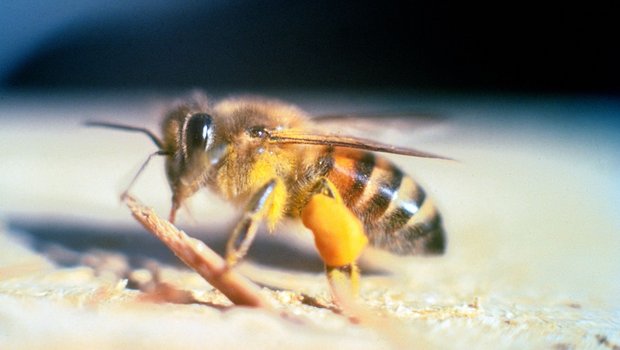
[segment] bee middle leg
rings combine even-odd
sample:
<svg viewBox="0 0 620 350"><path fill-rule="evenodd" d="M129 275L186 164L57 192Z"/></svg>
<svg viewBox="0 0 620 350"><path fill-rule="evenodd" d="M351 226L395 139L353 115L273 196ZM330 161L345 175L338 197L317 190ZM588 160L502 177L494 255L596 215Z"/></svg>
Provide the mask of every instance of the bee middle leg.
<svg viewBox="0 0 620 350"><path fill-rule="evenodd" d="M332 289L340 289L344 287L350 290L350 294L357 294L359 286L359 271L356 262L368 242L362 223L344 203L336 187L326 177L319 180L309 203L302 210L301 215L303 224L313 232L317 249L326 267L326 273Z"/></svg>
<svg viewBox="0 0 620 350"><path fill-rule="evenodd" d="M269 214L269 208L277 195L276 187L282 184L273 178L260 188L251 198L247 204L241 219L233 231L227 242L226 251L226 261L229 267L233 266L245 257L255 237L260 224Z"/></svg>

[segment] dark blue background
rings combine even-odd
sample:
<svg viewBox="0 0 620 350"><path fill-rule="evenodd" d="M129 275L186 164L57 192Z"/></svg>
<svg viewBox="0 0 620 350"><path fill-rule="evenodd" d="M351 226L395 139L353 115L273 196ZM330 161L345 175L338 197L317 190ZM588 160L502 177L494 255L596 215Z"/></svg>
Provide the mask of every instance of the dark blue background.
<svg viewBox="0 0 620 350"><path fill-rule="evenodd" d="M250 88L319 89L332 88L355 89L418 89L430 91L445 91L617 95L620 91L617 46L617 19L611 9L592 3L545 5L540 2L498 2L492 5L474 2L416 1L335 1L322 0L299 2L281 0L192 2L138 1L110 5L103 1L66 1L60 4L9 1L0 7L4 54L0 56L0 85L4 88L182 88L229 89Z"/></svg>

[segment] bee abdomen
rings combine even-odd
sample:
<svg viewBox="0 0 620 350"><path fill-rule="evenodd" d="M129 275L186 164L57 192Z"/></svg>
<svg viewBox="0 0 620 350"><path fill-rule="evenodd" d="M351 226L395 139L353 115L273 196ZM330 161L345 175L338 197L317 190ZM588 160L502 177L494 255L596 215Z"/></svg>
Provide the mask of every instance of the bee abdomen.
<svg viewBox="0 0 620 350"><path fill-rule="evenodd" d="M369 239L372 245L400 255L405 255L420 254L427 255L442 254L445 250L446 243L445 234L440 216L430 199L425 199L418 211L402 226L393 224L389 216L384 219L378 226L370 227L368 231Z"/></svg>
<svg viewBox="0 0 620 350"><path fill-rule="evenodd" d="M368 237L372 245L400 255L419 254L442 254L445 249L445 235L442 225L440 216L431 200L420 186L410 177L402 174L395 166L391 176L392 180L399 177L400 181L383 181L378 183L379 190L384 198L390 196L390 201L384 209L372 209L373 206L385 206L384 200L378 201L374 199L367 205L370 219L366 224ZM380 217L373 217L372 213L381 210L382 214ZM399 186L390 186L397 183Z"/></svg>
<svg viewBox="0 0 620 350"><path fill-rule="evenodd" d="M363 222L370 242L374 246L400 255L419 254L441 254L445 249L445 235L441 222L441 218L433 204L424 191L415 181L386 159L366 152L336 151L332 168L327 175L340 191L346 205L350 207Z"/></svg>

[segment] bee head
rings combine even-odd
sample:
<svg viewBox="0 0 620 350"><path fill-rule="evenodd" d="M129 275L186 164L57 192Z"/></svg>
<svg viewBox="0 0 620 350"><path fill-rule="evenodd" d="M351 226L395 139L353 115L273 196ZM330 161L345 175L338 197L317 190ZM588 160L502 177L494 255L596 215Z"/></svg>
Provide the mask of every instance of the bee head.
<svg viewBox="0 0 620 350"><path fill-rule="evenodd" d="M95 121L86 121L84 125L142 133L148 136L159 149L149 156L133 179L124 194L128 192L153 156L161 155L166 156L166 172L169 184L173 192L170 219L174 220L175 214L182 202L193 194L207 182L209 169L221 159L226 149L226 142L217 143L215 134L216 124L213 117L205 112L194 112L187 106L183 105L168 112L162 127L163 135L162 139L146 128L115 123ZM191 107L194 109L205 110L197 105Z"/></svg>
<svg viewBox="0 0 620 350"><path fill-rule="evenodd" d="M166 162L167 177L173 194L170 218L174 219L176 212L184 200L192 195L206 183L210 168L219 161L221 147L214 147L216 138L215 133L216 125L212 116L205 112L191 112L183 111L182 119L180 113L171 113L164 128L164 134L171 136L165 138L164 149L169 155Z"/></svg>

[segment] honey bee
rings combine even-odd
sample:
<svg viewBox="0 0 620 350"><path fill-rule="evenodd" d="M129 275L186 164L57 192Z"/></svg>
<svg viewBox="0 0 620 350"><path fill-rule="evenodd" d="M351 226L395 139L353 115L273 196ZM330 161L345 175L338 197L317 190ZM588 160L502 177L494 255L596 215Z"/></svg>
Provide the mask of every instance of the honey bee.
<svg viewBox="0 0 620 350"><path fill-rule="evenodd" d="M161 137L143 128L103 122L88 122L92 125L141 132L150 137L159 150L155 153L166 157L165 165L167 178L172 192L171 222L184 201L205 186L244 210L228 241L225 260L232 266L245 256L261 222L265 222L271 232L283 218L301 219L304 225L312 231L318 252L325 263L330 282L339 275L355 283L358 277L356 261L367 244L401 255L430 255L443 253L447 244L440 215L431 200L417 183L390 161L376 153L388 153L427 158L444 158L432 154L408 148L397 147L365 139L326 132L321 127L321 123L293 105L265 98L229 98L214 104L203 95L195 95L189 100L179 103L166 114L163 120Z"/></svg>

